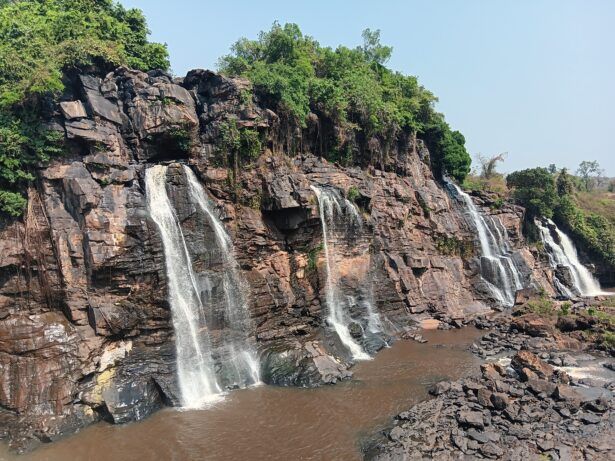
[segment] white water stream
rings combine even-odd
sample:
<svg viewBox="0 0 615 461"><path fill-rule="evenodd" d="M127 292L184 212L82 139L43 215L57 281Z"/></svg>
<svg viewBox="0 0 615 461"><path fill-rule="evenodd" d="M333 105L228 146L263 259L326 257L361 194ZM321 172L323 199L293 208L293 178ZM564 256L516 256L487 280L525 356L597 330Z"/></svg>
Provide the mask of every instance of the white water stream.
<svg viewBox="0 0 615 461"><path fill-rule="evenodd" d="M333 253L333 233L337 233L335 229L340 228L347 231L353 228L359 229L362 224L361 218L354 204L341 196L339 192L330 188L311 187L317 196L323 236L323 248L326 264L326 279L325 294L328 311L327 322L333 327L344 346L349 350L355 360L367 360L371 358L369 354L364 351L362 347L352 336L350 332L350 325L353 320L347 309L356 305L356 299L352 296L345 296L339 286L339 277ZM363 306L366 312L367 328L372 334L381 330L381 324L380 319L370 302L365 302Z"/></svg>
<svg viewBox="0 0 615 461"><path fill-rule="evenodd" d="M166 185L167 166L156 165L146 171L145 178L147 203L150 216L158 226L163 243L168 283L168 298L171 308L176 341L177 371L181 402L184 407L194 408L215 400L221 389L216 380L208 332L204 317L204 311L190 257L180 224L167 194Z"/></svg>
<svg viewBox="0 0 615 461"><path fill-rule="evenodd" d="M181 225L167 193L166 184L167 166L156 165L148 169L145 176L147 203L150 215L159 228L164 249L168 286L168 297L171 308L176 341L177 374L182 407L197 408L220 398L222 391L214 362L212 343L206 318L211 315L210 306L203 301L203 293L210 291L213 284L212 280L198 278L194 271L192 259L185 240ZM191 202L201 210L215 235L215 246L212 250L219 253L222 260L222 288L224 292L224 330L218 341L220 349L224 351L224 362L218 365L224 371L223 381L238 387L259 383L259 364L255 350L249 340L251 325L246 297L247 289L240 276L237 263L233 254L232 242L223 225L216 216L203 188L189 168L183 166L188 182L188 190Z"/></svg>
<svg viewBox="0 0 615 461"><path fill-rule="evenodd" d="M455 195L460 198L468 211L469 216L477 231L481 250L481 275L488 284L493 295L500 304L511 307L514 303L516 291L523 288L523 284L521 280L521 275L511 256L511 249L506 235L506 231L499 219L480 212L470 196L455 184L449 181L448 183L454 190Z"/></svg>
<svg viewBox="0 0 615 461"><path fill-rule="evenodd" d="M546 220L546 225L537 220L536 224L541 233L543 243L548 253L550 264L554 269L561 265L569 268L573 283L573 290L582 296L590 296L605 295L609 294L602 290L598 281L584 265L579 260L577 251L571 239L550 220ZM574 293L560 281L556 279L557 285L562 294L570 298L574 297ZM557 237L558 242L554 237L553 231Z"/></svg>

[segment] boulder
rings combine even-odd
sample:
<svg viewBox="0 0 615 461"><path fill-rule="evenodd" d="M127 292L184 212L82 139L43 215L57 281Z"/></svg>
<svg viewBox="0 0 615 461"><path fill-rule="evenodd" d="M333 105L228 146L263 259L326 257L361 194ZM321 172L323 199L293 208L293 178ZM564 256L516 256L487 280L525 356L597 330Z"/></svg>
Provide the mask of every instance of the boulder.
<svg viewBox="0 0 615 461"><path fill-rule="evenodd" d="M534 375L542 379L550 379L554 372L553 367L541 360L534 354L526 350L521 350L511 359L511 365L521 376L525 377L525 380L533 379ZM526 370L529 370L529 374Z"/></svg>
<svg viewBox="0 0 615 461"><path fill-rule="evenodd" d="M78 101L72 101L60 102L60 108L62 113L67 120L77 119L82 118L86 118L87 114L83 105L81 101L77 100Z"/></svg>
<svg viewBox="0 0 615 461"><path fill-rule="evenodd" d="M511 323L510 328L527 334L533 337L545 337L552 336L555 330L550 320L535 313L528 313L513 319Z"/></svg>

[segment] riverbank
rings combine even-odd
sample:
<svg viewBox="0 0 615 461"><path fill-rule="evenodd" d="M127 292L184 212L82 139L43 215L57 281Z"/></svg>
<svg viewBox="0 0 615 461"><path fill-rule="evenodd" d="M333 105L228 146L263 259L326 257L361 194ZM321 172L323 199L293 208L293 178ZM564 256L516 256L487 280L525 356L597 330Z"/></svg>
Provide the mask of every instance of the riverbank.
<svg viewBox="0 0 615 461"><path fill-rule="evenodd" d="M588 314L586 306L579 306L574 312L562 311L559 316L544 315L521 308L514 315L502 314L492 319L476 320L477 327L491 330L472 346L475 354L488 360L480 368L480 376L436 384L430 392L434 397L396 415L393 427L382 433L383 437L366 443L365 458L382 461L405 459L493 459L516 460L540 459L565 460L603 460L612 459L615 448L612 438L615 428L615 420L613 392L615 388L615 362L612 357L613 350L602 342L596 342L596 333L605 328L605 319L613 313L603 310L599 316ZM592 326L596 331L590 335L585 331ZM603 331L601 338L608 335L609 331Z"/></svg>

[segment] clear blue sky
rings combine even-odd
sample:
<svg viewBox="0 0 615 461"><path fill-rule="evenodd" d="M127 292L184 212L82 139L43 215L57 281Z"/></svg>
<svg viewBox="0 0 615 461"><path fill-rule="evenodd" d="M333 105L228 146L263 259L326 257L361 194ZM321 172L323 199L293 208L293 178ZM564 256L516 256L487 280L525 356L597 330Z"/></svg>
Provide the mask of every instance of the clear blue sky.
<svg viewBox="0 0 615 461"><path fill-rule="evenodd" d="M419 77L421 83L441 98L438 106L452 126L464 133L470 152L488 154L509 152L502 170L507 171L553 163L575 169L581 160L598 160L609 176L615 176L615 0L466 0L380 1L348 0L270 1L122 0L124 6L141 8L147 16L154 40L168 43L174 74L183 75L191 68L215 68L218 57L228 52L231 44L241 37L255 38L259 31L270 27L274 20L298 23L305 33L314 37L323 45L359 45L364 28L380 29L382 42L395 48L389 67Z"/></svg>

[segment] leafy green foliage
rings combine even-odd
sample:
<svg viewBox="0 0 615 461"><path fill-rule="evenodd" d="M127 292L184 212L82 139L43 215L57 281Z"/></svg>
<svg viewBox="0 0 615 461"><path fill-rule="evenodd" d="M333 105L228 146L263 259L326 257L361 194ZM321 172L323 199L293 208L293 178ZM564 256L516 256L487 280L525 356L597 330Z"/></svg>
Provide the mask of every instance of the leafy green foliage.
<svg viewBox="0 0 615 461"><path fill-rule="evenodd" d="M507 186L513 190L513 196L516 202L526 208L529 218L544 216L551 218L558 199L553 175L545 168L532 168L511 173L507 177Z"/></svg>
<svg viewBox="0 0 615 461"><path fill-rule="evenodd" d="M566 316L570 314L570 311L572 307L572 303L568 302L564 302L560 307L560 311L561 315Z"/></svg>
<svg viewBox="0 0 615 461"><path fill-rule="evenodd" d="M193 142L192 137L189 131L184 127L180 126L176 126L169 129L166 134L171 140L175 145L178 150L183 153L187 153L191 150Z"/></svg>
<svg viewBox="0 0 615 461"><path fill-rule="evenodd" d="M407 76L384 67L393 48L381 45L379 31L366 30L363 34L363 46L352 48L340 46L335 49L322 46L312 38L304 35L296 24L274 24L269 32L261 32L257 40L241 39L233 45L231 54L219 59L219 70L226 75L249 77L256 92L297 125L305 128L310 112L326 118L340 129L337 144L328 155L333 160L351 161L353 152L346 143L353 136L344 136L350 133L361 133L364 139L377 137L386 143L392 143L401 131L416 133L427 139L436 168L462 180L468 172L471 160L464 147L465 140L459 132L451 131L443 116L434 110L435 96L420 85L415 76Z"/></svg>
<svg viewBox="0 0 615 461"><path fill-rule="evenodd" d="M311 273L316 271L317 267L317 261L319 254L323 251L324 247L323 243L320 244L313 248L308 251L308 258L307 271Z"/></svg>
<svg viewBox="0 0 615 461"><path fill-rule="evenodd" d="M474 252L474 245L472 241L459 239L453 236L449 236L444 234L437 234L434 238L436 248L442 255L452 255L459 256L463 258L470 258Z"/></svg>
<svg viewBox="0 0 615 461"><path fill-rule="evenodd" d="M0 9L0 96L0 106L5 107L24 101L29 96L60 92L63 88L63 72L69 69L100 62L116 65L125 64L136 69L168 68L169 64L167 51L164 45L147 42L148 29L142 11L135 9L126 9L110 0L23 0L3 4Z"/></svg>
<svg viewBox="0 0 615 461"><path fill-rule="evenodd" d="M513 196L516 202L526 208L529 223L536 217L547 217L552 218L572 236L576 243L615 269L615 225L606 217L584 209L580 206L576 197L576 188L574 180L564 168L556 178L547 168L534 168L511 173L507 178L507 184L513 191Z"/></svg>
<svg viewBox="0 0 615 461"><path fill-rule="evenodd" d="M582 246L605 261L615 269L615 226L605 217L580 209L572 196L565 196L560 199L559 204L555 211L555 218L556 222L563 224L567 231L571 233L576 242L580 242Z"/></svg>
<svg viewBox="0 0 615 461"><path fill-rule="evenodd" d="M110 0L21 0L0 2L0 210L14 216L21 214L26 202L22 194L24 184L33 179L32 168L61 152L61 136L55 132L47 131L42 124L43 112L64 89L64 80L67 72L90 65L107 66L125 65L144 70L155 68L167 69L169 65L166 45L147 42L148 29L141 10L126 9Z"/></svg>
<svg viewBox="0 0 615 461"><path fill-rule="evenodd" d="M354 186L350 186L346 194L347 199L352 202L356 202L356 201L360 196L360 192L359 190L356 186L352 185Z"/></svg>
<svg viewBox="0 0 615 461"><path fill-rule="evenodd" d="M261 138L257 130L237 126L237 121L232 118L221 123L219 127L219 142L220 150L219 154L223 157L223 164L228 165L229 159L237 160L237 164L240 159L244 162L248 163L257 159L262 150L262 145Z"/></svg>

